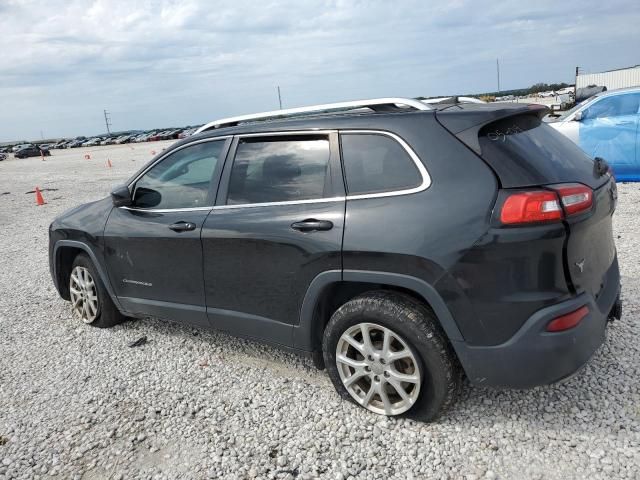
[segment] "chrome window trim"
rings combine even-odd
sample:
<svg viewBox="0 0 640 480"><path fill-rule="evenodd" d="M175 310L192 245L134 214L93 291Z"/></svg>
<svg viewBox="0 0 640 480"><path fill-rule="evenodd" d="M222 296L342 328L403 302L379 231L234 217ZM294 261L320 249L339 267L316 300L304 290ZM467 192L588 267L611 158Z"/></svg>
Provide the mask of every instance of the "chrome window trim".
<svg viewBox="0 0 640 480"><path fill-rule="evenodd" d="M338 130L334 129L309 129L305 130L290 130L292 131L281 130L274 132L243 133L235 135L238 139L256 137L282 136L286 136L290 135L293 136L316 135L328 135L338 133Z"/></svg>
<svg viewBox="0 0 640 480"><path fill-rule="evenodd" d="M304 130L269 132L251 133L235 135L237 138L297 135L344 133L345 134L375 134L387 136L397 141L413 161L422 178L422 183L415 188L383 192L342 196L334 197L291 201L269 202L246 204L221 205L201 207L170 209L141 209L129 207L117 207L133 211L157 213L186 212L213 210L222 210L244 208L256 208L261 207L338 202L349 200L372 199L407 195L424 191L431 186L431 178L426 168L414 150L398 135L389 131L372 129L342 129L340 130ZM217 137L187 144L189 145L209 141L231 138L231 135L221 137ZM148 169L140 175L136 179L145 174Z"/></svg>
<svg viewBox="0 0 640 480"><path fill-rule="evenodd" d="M202 143L218 141L225 141L228 139L234 137L231 135L222 136L202 139L184 144L162 155L154 161L130 182L126 185L130 190L136 182L152 168L166 158L174 153L190 146ZM181 212L186 212L210 210L214 207L213 206L193 207L170 209L149 209L121 206L123 207L116 207L119 208L131 211L160 213Z"/></svg>
<svg viewBox="0 0 640 480"><path fill-rule="evenodd" d="M179 208L173 209L148 209L122 206L120 207L116 207L126 210L138 212L160 213L183 212L208 211L215 207L210 206L198 207Z"/></svg>
<svg viewBox="0 0 640 480"><path fill-rule="evenodd" d="M202 139L184 144L162 155L154 161L130 182L126 185L130 188L144 175L152 168L157 164L172 154L183 149L197 144L216 141L225 140L234 137L231 135L226 135L224 136L214 137Z"/></svg>
<svg viewBox="0 0 640 480"><path fill-rule="evenodd" d="M215 210L229 209L262 207L271 206L281 206L303 204L326 203L345 201L345 196L340 196L338 197L333 197L314 199L309 199L293 201L267 202L249 204L225 205L219 205L212 208Z"/></svg>
<svg viewBox="0 0 640 480"><path fill-rule="evenodd" d="M431 184L431 178L426 168L414 150L401 137L394 133L382 130L366 129L360 129L352 130L347 129L339 131L342 134L373 134L384 135L392 138L400 144L413 161L422 178L421 184L416 187L408 189L397 190L386 192L382 192L348 195L345 197L349 200L377 198L382 198L386 197L407 195L420 192L426 190Z"/></svg>

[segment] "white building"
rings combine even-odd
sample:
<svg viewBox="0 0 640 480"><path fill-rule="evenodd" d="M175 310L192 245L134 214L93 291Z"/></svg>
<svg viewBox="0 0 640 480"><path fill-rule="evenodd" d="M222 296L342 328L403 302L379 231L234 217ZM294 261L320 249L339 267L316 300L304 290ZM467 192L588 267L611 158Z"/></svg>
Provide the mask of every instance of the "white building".
<svg viewBox="0 0 640 480"><path fill-rule="evenodd" d="M584 74L579 74L576 79L576 88L583 88L591 85L602 86L606 86L607 90L610 90L629 87L640 86L640 64L636 66L598 73Z"/></svg>

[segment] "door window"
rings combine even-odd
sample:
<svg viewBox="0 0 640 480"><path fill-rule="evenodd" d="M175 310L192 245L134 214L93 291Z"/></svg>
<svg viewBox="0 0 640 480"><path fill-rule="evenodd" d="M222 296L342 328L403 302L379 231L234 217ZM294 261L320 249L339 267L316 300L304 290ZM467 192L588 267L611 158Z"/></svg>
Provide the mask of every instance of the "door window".
<svg viewBox="0 0 640 480"><path fill-rule="evenodd" d="M319 199L331 194L331 184L329 163L330 159L330 145L328 136L316 135L243 138L238 144L229 182L227 201L229 205L280 202Z"/></svg>
<svg viewBox="0 0 640 480"><path fill-rule="evenodd" d="M389 136L378 134L355 134L341 134L341 140L342 156L345 172L348 193L352 195L395 191L413 188L421 185L422 177L414 162L403 147L395 140Z"/></svg>
<svg viewBox="0 0 640 480"><path fill-rule="evenodd" d="M634 93L632 94L623 94L605 97L596 102L585 110L582 118L586 119L605 118L632 115L636 115L639 111L640 103L640 94Z"/></svg>
<svg viewBox="0 0 640 480"><path fill-rule="evenodd" d="M176 151L155 165L140 178L135 185L133 198L135 206L141 208L176 209L210 206L213 202L209 195L211 182L213 174L222 154L225 140L206 142L191 145Z"/></svg>

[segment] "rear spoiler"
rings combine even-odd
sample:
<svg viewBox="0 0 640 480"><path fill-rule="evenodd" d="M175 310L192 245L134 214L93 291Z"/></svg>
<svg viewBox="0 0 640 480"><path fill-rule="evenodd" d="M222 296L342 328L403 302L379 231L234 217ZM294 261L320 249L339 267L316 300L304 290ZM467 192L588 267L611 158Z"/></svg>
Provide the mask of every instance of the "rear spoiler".
<svg viewBox="0 0 640 480"><path fill-rule="evenodd" d="M550 108L537 104L502 104L497 109L495 104L463 104L436 111L436 119L440 124L480 156L481 152L478 135L480 130L487 124L512 116L533 114L541 118L550 113Z"/></svg>

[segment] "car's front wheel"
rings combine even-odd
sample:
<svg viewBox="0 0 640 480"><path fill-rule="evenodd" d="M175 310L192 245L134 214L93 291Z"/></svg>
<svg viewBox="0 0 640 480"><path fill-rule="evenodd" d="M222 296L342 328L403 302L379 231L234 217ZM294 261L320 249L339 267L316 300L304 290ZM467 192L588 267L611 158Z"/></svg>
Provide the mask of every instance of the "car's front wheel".
<svg viewBox="0 0 640 480"><path fill-rule="evenodd" d="M89 257L82 252L74 259L69 280L69 290L73 313L76 318L87 324L101 328L107 328L121 323L125 318L117 309L110 297Z"/></svg>
<svg viewBox="0 0 640 480"><path fill-rule="evenodd" d="M378 291L365 294L350 300L334 313L325 330L323 342L323 355L329 375L336 389L342 396L375 413L392 416L404 414L421 421L433 421L454 401L460 382L460 372L453 353L438 325L433 313L424 305L406 295L385 291Z"/></svg>

